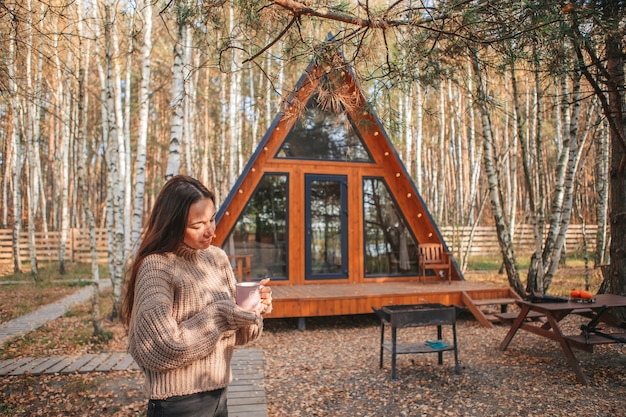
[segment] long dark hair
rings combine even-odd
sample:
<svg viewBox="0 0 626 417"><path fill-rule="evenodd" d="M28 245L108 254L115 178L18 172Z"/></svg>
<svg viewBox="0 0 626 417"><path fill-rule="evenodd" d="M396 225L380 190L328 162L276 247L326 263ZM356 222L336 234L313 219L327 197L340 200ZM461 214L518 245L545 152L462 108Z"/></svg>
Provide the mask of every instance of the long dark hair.
<svg viewBox="0 0 626 417"><path fill-rule="evenodd" d="M210 198L215 205L215 195L204 186L201 182L194 178L186 175L177 175L168 180L158 194L147 224L145 228L145 232L138 250L127 274L126 289L121 310L121 318L123 323L128 326L133 308L137 273L142 262L146 257L152 254L174 252L183 240L190 206L195 202L204 198Z"/></svg>

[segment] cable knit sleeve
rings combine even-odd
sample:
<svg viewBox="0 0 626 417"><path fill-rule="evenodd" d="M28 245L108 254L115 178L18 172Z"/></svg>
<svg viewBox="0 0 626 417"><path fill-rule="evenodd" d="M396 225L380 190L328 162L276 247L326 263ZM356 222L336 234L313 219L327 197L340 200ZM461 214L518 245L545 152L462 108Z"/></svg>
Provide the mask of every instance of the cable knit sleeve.
<svg viewBox="0 0 626 417"><path fill-rule="evenodd" d="M247 312L236 306L231 296L221 299L212 299L205 303L206 292L192 286L192 290L185 290L193 295L186 297L180 295L183 290L174 285L173 262L166 262L165 255L157 255L146 258L140 268L136 284L135 301L129 334L129 351L140 367L157 371L167 370L180 367L210 355L222 338L239 330L258 326L260 314ZM198 301L205 304L197 306L184 304ZM182 318L174 316L182 314Z"/></svg>
<svg viewBox="0 0 626 417"><path fill-rule="evenodd" d="M257 339L261 336L263 328L263 319L260 313L255 323L238 329L236 340L236 345L245 345ZM234 295L236 280L232 267L225 252L220 250L218 257L227 277L233 293Z"/></svg>

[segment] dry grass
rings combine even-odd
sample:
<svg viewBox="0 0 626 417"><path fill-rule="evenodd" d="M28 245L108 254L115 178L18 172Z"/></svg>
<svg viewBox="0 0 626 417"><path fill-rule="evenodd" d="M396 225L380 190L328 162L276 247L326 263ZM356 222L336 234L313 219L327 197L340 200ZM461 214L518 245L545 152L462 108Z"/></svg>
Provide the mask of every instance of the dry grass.
<svg viewBox="0 0 626 417"><path fill-rule="evenodd" d="M23 273L0 276L0 324L31 312L44 305L52 303L74 292L76 288L87 284L90 274L88 266L83 264L71 264L66 267L66 273L62 276L58 271L58 263L42 265L39 269L39 281L35 281L26 267Z"/></svg>

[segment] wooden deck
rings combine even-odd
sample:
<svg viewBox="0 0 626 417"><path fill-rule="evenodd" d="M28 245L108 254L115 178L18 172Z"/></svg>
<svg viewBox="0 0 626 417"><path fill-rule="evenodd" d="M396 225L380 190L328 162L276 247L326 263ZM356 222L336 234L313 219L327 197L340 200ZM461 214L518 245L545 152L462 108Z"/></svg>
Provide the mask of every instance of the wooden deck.
<svg viewBox="0 0 626 417"><path fill-rule="evenodd" d="M481 314L478 306L490 304L511 304L515 296L508 286L496 287L481 283L464 281L454 281L450 284L439 281L420 282L416 281L361 283L321 283L302 285L272 285L273 312L265 317L272 318L304 318L308 317L362 314L372 313L371 307L395 304L438 303L468 308L480 322L489 327L488 321Z"/></svg>
<svg viewBox="0 0 626 417"><path fill-rule="evenodd" d="M26 375L59 374L59 375L79 373L123 371L128 370L138 370L139 368L130 355L124 352L93 354L71 356L29 357L18 359L9 359L0 361L0 377ZM263 352L259 349L246 349L242 348L235 350L231 364L233 379L228 389L228 403L229 417L268 417L266 396L263 382L264 374Z"/></svg>

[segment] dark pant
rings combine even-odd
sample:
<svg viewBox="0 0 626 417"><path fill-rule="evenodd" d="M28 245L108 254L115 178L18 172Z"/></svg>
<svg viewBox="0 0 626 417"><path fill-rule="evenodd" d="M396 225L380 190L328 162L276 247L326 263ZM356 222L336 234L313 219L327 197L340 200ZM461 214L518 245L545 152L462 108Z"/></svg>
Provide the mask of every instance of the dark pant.
<svg viewBox="0 0 626 417"><path fill-rule="evenodd" d="M212 391L203 392L189 395L172 397L164 400L149 400L148 405L147 417L165 417L169 416L184 417L228 417L226 388Z"/></svg>

